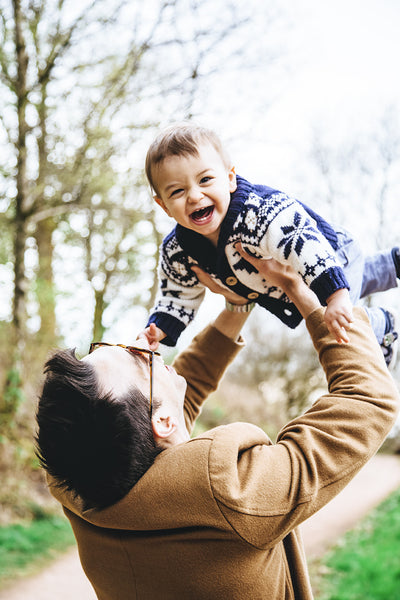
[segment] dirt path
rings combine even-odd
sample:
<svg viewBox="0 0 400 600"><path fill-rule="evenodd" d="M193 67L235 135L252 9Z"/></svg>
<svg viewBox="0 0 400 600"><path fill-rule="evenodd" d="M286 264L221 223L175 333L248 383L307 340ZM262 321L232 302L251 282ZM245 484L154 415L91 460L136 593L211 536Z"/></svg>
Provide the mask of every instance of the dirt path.
<svg viewBox="0 0 400 600"><path fill-rule="evenodd" d="M378 504L391 492L400 486L400 457L378 455L372 459L343 491L325 507L301 526L307 555L310 559L319 556L346 531L354 526L356 522ZM80 565L77 551L74 549L36 576L23 581L13 588L0 592L0 600L97 600L94 592L84 574Z"/></svg>

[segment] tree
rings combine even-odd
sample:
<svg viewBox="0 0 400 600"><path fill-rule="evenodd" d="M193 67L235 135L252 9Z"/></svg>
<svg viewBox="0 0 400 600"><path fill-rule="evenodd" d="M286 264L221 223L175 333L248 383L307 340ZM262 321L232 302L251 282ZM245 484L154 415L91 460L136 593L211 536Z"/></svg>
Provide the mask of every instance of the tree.
<svg viewBox="0 0 400 600"><path fill-rule="evenodd" d="M75 14L67 0L45 2L41 0L12 0L12 8L2 9L1 85L6 91L5 108L17 107L13 124L3 121L12 153L18 158L15 169L16 193L10 200L8 218L14 229L14 289L13 322L16 337L22 342L25 334L27 292L28 288L24 259L27 237L34 234L38 253L36 292L41 325L41 336L51 340L56 337L55 298L52 270L53 253L52 238L60 220L80 206L88 209L90 181L94 162L116 178L117 160L126 161L127 146L133 146L143 128L158 125L158 119L149 118L150 111L159 115L166 101L174 113L189 117L199 79L207 74L204 64L232 33L246 23L228 2L227 20L212 23L209 13L194 0L159 0L145 7L142 3L93 1ZM135 186L135 179L122 181L121 171L118 176L121 186ZM104 43L108 34L113 39L113 44ZM113 134L101 137L107 131ZM205 16L210 23L203 23Z"/></svg>
<svg viewBox="0 0 400 600"><path fill-rule="evenodd" d="M93 337L102 337L106 324L104 314L133 277L138 283L130 298L149 308L154 300L157 249L166 226L156 215L144 186L142 168L145 147L160 123L190 117L198 111L198 90L208 102L213 94L206 77L230 70L227 58L235 55L235 69L245 57L261 54L252 48L247 34L237 35L242 27L250 28L249 16L254 8L249 3L239 10L228 0L218 7L210 0L151 0L147 2L119 0L93 0L79 6L68 0L0 0L0 138L4 157L0 171L0 184L4 195L0 205L0 255L13 270L12 341L9 346L18 352L11 355L6 388L10 428L18 406L24 375L21 357L32 372L32 359L41 363L48 348L58 342L59 326L57 319L58 292L55 282L70 264L92 294L80 309L84 318L93 322ZM27 348L32 333L34 348ZM224 12L224 18L215 18L218 11ZM15 429L9 439L18 437Z"/></svg>
<svg viewBox="0 0 400 600"><path fill-rule="evenodd" d="M311 149L311 157L316 169L316 175L313 179L318 182L318 191L315 199L319 202L313 206L320 212L326 211L327 218L337 225L345 226L363 241L365 252L373 252L396 243L396 224L397 213L396 202L400 181L400 163L399 159L400 135L400 125L396 109L388 105L383 111L380 119L375 122L373 126L353 134L351 139L344 138L339 141L329 140L316 128Z"/></svg>

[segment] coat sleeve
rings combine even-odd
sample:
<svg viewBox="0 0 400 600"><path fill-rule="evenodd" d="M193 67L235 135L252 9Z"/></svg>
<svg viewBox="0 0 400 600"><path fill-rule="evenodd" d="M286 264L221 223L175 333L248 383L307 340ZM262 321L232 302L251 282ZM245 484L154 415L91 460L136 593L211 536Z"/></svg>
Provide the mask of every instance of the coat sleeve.
<svg viewBox="0 0 400 600"><path fill-rule="evenodd" d="M202 404L206 400L210 393L216 390L223 375L229 365L245 344L242 338L237 341L231 340L214 327L210 325L197 335L192 341L188 348L181 352L174 361L173 365L177 372L187 380L187 387L184 406L185 419L187 430L191 433L196 419L200 412Z"/></svg>
<svg viewBox="0 0 400 600"><path fill-rule="evenodd" d="M280 432L276 444L271 444L260 429L242 431L240 426L235 435L228 427L215 437L210 454L210 478L216 499L225 517L236 532L250 543L263 548L275 545L295 527L316 512L344 488L360 469L378 449L393 426L398 409L399 397L396 385L388 371L365 312L357 307L354 311L356 317L349 344L338 344L329 333L323 319L323 309L315 310L307 320L307 325L326 375L329 391L318 399L306 413L288 423Z"/></svg>
<svg viewBox="0 0 400 600"><path fill-rule="evenodd" d="M250 197L246 205L246 213L241 220L242 238L242 245L254 255L265 257L272 257L282 264L288 263L302 278L307 285L314 291L323 304L332 293L340 289L349 287L341 266L332 246L320 231L301 203L281 192L277 192L266 198L256 196Z"/></svg>

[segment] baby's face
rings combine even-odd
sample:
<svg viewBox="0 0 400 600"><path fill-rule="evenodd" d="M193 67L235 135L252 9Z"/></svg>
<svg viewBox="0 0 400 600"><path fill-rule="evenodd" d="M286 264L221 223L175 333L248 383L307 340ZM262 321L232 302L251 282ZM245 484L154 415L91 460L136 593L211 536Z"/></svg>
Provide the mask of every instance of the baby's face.
<svg viewBox="0 0 400 600"><path fill-rule="evenodd" d="M166 213L177 221L180 225L197 232L206 237L215 245L217 244L220 227L229 207L231 193L235 191L237 186L234 167L227 168L217 150L209 143L198 146L198 156L169 156L153 168L153 175L158 193L155 197L156 202L164 209Z"/></svg>

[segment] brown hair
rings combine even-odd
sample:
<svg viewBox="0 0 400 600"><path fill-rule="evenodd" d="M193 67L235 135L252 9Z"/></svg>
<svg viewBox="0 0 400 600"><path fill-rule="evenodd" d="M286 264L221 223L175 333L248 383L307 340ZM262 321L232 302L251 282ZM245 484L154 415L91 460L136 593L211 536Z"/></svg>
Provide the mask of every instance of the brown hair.
<svg viewBox="0 0 400 600"><path fill-rule="evenodd" d="M221 157L226 168L231 168L230 158L224 148L221 141L215 132L199 125L184 122L184 123L173 125L162 131L153 141L148 150L145 163L145 170L148 181L153 190L157 193L153 173L153 167L159 164L169 156L198 156L198 148L201 143L207 143L211 144Z"/></svg>

